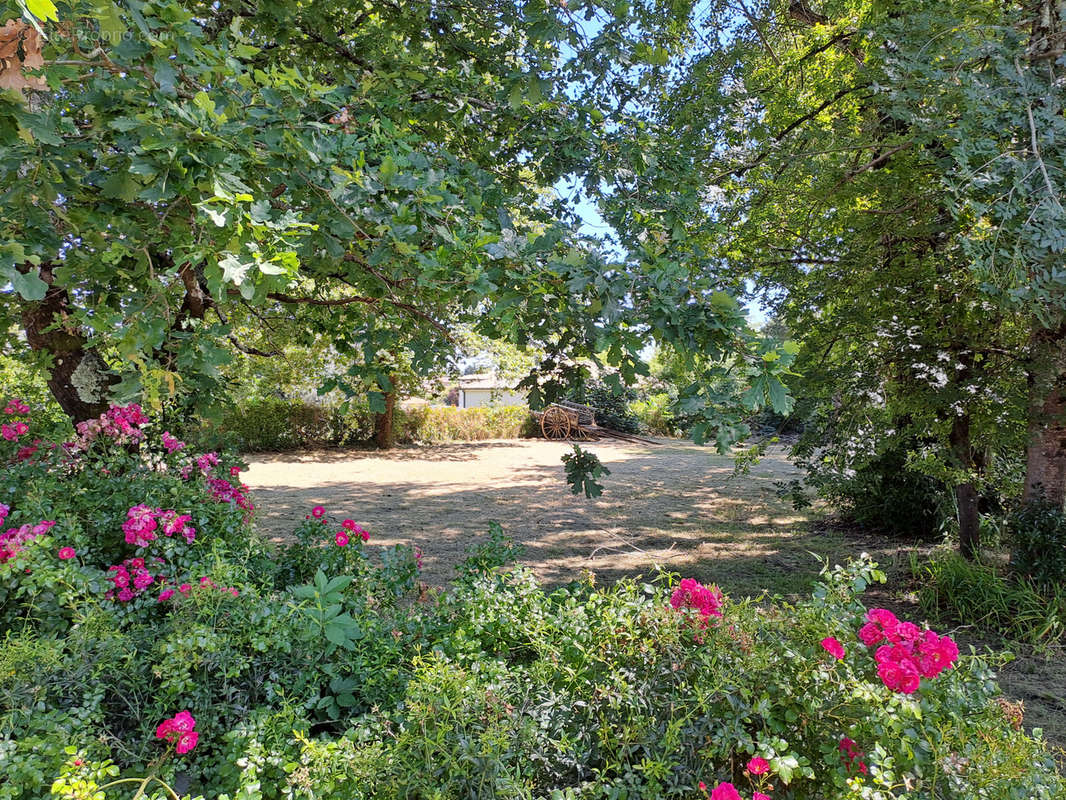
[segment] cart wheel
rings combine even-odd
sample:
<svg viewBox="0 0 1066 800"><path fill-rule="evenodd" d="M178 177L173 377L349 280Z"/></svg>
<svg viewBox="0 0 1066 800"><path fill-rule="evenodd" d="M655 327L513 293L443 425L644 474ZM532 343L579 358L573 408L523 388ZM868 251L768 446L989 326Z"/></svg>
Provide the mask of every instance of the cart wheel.
<svg viewBox="0 0 1066 800"><path fill-rule="evenodd" d="M543 414L541 418L541 429L545 439L560 440L568 438L571 432L571 423L569 414L563 408L550 407Z"/></svg>

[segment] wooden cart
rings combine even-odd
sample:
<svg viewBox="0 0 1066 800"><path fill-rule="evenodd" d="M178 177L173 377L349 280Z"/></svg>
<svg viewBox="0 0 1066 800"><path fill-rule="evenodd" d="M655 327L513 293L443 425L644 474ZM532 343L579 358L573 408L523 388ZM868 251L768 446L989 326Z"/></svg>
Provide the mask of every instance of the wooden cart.
<svg viewBox="0 0 1066 800"><path fill-rule="evenodd" d="M659 442L634 435L617 431L597 425L593 407L569 401L561 401L552 404L542 412L533 412L538 422L544 438L551 440L568 440L589 441L608 438L651 444L659 444Z"/></svg>

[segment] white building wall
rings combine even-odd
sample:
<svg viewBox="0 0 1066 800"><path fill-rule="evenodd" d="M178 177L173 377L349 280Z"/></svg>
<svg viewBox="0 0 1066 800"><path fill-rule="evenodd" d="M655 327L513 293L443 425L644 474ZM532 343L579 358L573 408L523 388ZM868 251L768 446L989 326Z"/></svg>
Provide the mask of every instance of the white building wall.
<svg viewBox="0 0 1066 800"><path fill-rule="evenodd" d="M460 389L459 406L463 408L469 408L489 406L503 406L526 405L526 399L523 394L507 390L473 389Z"/></svg>

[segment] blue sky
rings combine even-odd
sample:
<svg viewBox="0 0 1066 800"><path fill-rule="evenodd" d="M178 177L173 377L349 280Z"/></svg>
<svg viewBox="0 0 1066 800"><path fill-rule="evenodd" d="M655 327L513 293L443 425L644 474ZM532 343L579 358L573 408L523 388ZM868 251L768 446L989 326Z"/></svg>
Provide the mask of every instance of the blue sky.
<svg viewBox="0 0 1066 800"><path fill-rule="evenodd" d="M601 216L596 205L581 191L576 181L571 178L558 181L555 186L556 192L562 197L569 199L577 198L572 207L582 222L578 228L582 233L602 240L614 233L613 229ZM744 304L748 313L748 318L753 327L760 328L767 320L765 309L757 302L748 301ZM577 19L578 24L586 36L590 38L594 37L602 27L602 23L595 17L591 20ZM605 249L619 258L624 258L624 253L608 245ZM564 45L563 50L565 54L570 48ZM748 281L748 289L753 288Z"/></svg>

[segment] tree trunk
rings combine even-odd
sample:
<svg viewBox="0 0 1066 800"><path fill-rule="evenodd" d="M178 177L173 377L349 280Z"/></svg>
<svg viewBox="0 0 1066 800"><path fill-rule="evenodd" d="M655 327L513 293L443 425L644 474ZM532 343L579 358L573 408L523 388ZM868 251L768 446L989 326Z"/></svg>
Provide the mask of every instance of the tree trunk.
<svg viewBox="0 0 1066 800"><path fill-rule="evenodd" d="M1062 315L1062 294L1049 304L1059 315L1058 327L1035 328L1031 340L1029 379L1030 397L1025 479L1023 501L1028 502L1041 495L1061 509L1066 509L1066 322ZM1027 54L1034 69L1046 69L1051 75L1052 65L1062 55L1066 38L1063 26L1064 7L1055 0L1032 0L1026 6L1031 15L1032 26Z"/></svg>
<svg viewBox="0 0 1066 800"><path fill-rule="evenodd" d="M1066 322L1055 329L1043 329L1033 333L1032 358L1030 370L1030 398L1029 439L1027 447L1026 470L1023 500L1027 502L1042 494L1049 501L1066 510Z"/></svg>
<svg viewBox="0 0 1066 800"><path fill-rule="evenodd" d="M955 485L954 492L958 510L959 532L959 546L961 554L968 559L974 559L979 553L980 543L978 501L978 494L972 478ZM957 463L969 475L973 475L974 461L970 438L970 415L964 414L954 418L949 438L953 456Z"/></svg>
<svg viewBox="0 0 1066 800"><path fill-rule="evenodd" d="M396 399L396 385L393 379L392 389L385 394L385 412L375 415L375 433L374 438L376 445L379 449L389 449L393 444L393 426L394 410Z"/></svg>
<svg viewBox="0 0 1066 800"><path fill-rule="evenodd" d="M54 277L51 266L47 264L39 268L39 276L49 287L42 301L25 305L22 314L22 321L28 343L33 351L51 356L52 366L47 383L54 398L74 423L97 417L107 409L109 389L115 377L108 374L104 363L94 348L88 347L84 336L68 322L69 296L65 288L54 286Z"/></svg>

